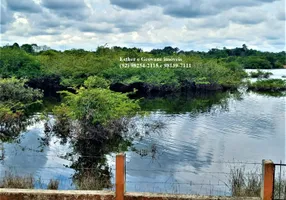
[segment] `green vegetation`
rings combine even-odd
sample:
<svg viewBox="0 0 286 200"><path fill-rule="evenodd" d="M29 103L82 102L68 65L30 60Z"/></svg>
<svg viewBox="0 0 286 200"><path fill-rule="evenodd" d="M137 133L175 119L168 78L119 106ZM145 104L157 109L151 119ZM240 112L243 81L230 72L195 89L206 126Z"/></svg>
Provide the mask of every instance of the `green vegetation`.
<svg viewBox="0 0 286 200"><path fill-rule="evenodd" d="M249 89L251 89L255 91L273 91L271 92L280 91L284 91L286 88L286 80L278 79L270 79L266 80L259 80L253 83L249 83Z"/></svg>
<svg viewBox="0 0 286 200"><path fill-rule="evenodd" d="M115 47L109 48L104 46L98 47L96 51L86 51L82 49L74 49L63 51L57 51L44 46L38 46L34 44L25 44L21 46L16 44L0 47L0 123L1 121L0 132L1 139L6 141L17 137L21 131L35 120L28 117L42 105L43 96L48 97L55 97L56 103L61 105L54 108L49 104L47 111L54 110L59 124L67 126L72 124L72 120L81 122L80 127L89 123L95 125L108 126L112 127L122 118L128 118L136 114L140 107L137 101L130 100L128 96L110 91L109 86L119 83L130 85L140 83L146 84L141 87L145 89L147 94L152 90L156 93L161 90L171 91L208 90L224 90L238 87L247 76L243 68L279 68L285 64L285 52L276 53L262 52L250 49L244 44L242 48L228 49L212 49L207 52L181 51L177 48L169 47L151 50L149 53L137 48ZM119 58L142 58L147 59L162 58L172 58L181 59L183 64L189 64L190 68L181 67L177 68L164 67L160 68L122 68L122 65L130 62L121 62ZM279 91L285 89L285 84L280 80L271 80L267 82L259 81L255 83L249 84L249 88L258 91ZM204 110L211 106L213 102L203 98L191 100L192 104L186 106ZM71 127L65 129L55 126L60 134L68 136ZM58 92L65 97L63 102L56 96ZM269 76L258 71L254 76ZM171 64L170 60L158 64ZM146 64L154 64L150 61L142 62ZM171 106L173 102L163 102ZM134 90L129 88L128 93ZM99 132L98 127L94 128Z"/></svg>
<svg viewBox="0 0 286 200"><path fill-rule="evenodd" d="M1 57L0 64L0 77L6 78L14 76L18 78L27 78L33 81L34 87L38 85L41 89L47 90L51 90L51 87L47 87L47 82L40 87L41 83L48 80L52 86L58 84L65 87L78 87L83 86L85 80L90 76L96 76L107 79L111 83L124 83L128 84L136 82L142 82L154 85L169 85L175 88L180 87L185 81L208 85L209 84L218 84L228 88L233 87L237 87L246 74L243 70L245 68L255 68L259 69L266 68L281 68L285 64L285 52L275 53L263 52L251 49L249 49L244 44L242 48L228 49L212 49L207 52L185 51L181 51L177 48L169 47L162 49L154 49L149 52L144 52L139 48L114 47L110 48L106 47L98 47L96 51L92 52L81 49L75 49L63 51L58 51L50 49L46 47L39 47L35 44L25 44L20 47L16 42L14 45L1 47L0 50ZM158 68L121 68L120 58L179 58L183 60L182 63L189 64L191 68L170 68L166 67ZM158 64L169 64L173 62L165 61ZM154 64L154 62L145 61L144 64ZM55 77L59 77L59 83L56 81Z"/></svg>
<svg viewBox="0 0 286 200"><path fill-rule="evenodd" d="M29 119L29 113L38 108L42 105L41 97L42 99L43 95L40 90L30 88L25 85L26 80L22 79L10 78L5 78L0 80L0 122L1 126L0 127L0 140L4 141L15 138L18 136L20 132L24 130L27 125L31 124L34 119Z"/></svg>
<svg viewBox="0 0 286 200"><path fill-rule="evenodd" d="M131 118L142 113L141 108L148 110L164 108L166 113L174 113L181 112L186 110L191 113L210 112L213 105L227 109L227 98L236 95L230 92L213 94L208 90L222 90L234 88L238 88L247 74L244 70L245 68L266 69L281 68L285 63L285 52L276 53L262 52L250 49L244 44L242 48L228 49L212 49L207 52L181 51L177 48L167 47L163 49L154 49L149 52L144 52L139 48L113 47L98 47L96 51L86 51L82 49L75 49L63 51L56 51L45 46L40 47L35 44L25 44L20 46L16 43L11 46L0 47L0 139L5 142L16 139L23 130L37 118L32 114L41 107L43 97L55 97L58 106L48 106L48 111L53 111L55 121L54 125L45 124L45 132L43 142L48 145L53 134L59 137L64 145L68 140L73 152L67 157L71 162L70 168L75 170L73 181L78 189L99 189L111 187L111 173L105 156L111 152L118 152L127 151L135 137L129 130L139 133ZM171 92L184 90L193 94L190 99L186 98L180 98L175 101L171 98L157 98L151 102L147 99L142 101L129 98L133 92L122 94L110 90L111 86L119 83L125 87L136 84L156 92L165 88L171 88ZM182 64L190 66L190 68L180 67L172 68L163 65L166 64L171 65L170 61L159 62L163 67L150 68L140 67L122 68L122 64L127 64L131 62L121 62L119 58L170 58L183 59ZM285 89L285 81L272 79L265 81L260 80L255 83L249 83L249 88L257 91L272 90L279 91ZM33 188L35 181L31 179L8 175L1 186L8 187ZM60 183L52 179L48 185L49 189L57 189ZM154 65L151 61L143 61L147 65ZM258 71L258 77L269 75L262 74ZM162 123L158 123L156 127L162 127ZM56 94L60 94L62 98L57 98ZM200 95L202 91L208 95ZM150 124L149 128L155 127Z"/></svg>
<svg viewBox="0 0 286 200"><path fill-rule="evenodd" d="M1 57L0 64L0 77L4 77L2 78L15 76L18 78L30 78L39 76L41 74L40 63L33 55L29 54L23 50L16 48L11 48L3 47L5 48L0 48L0 53Z"/></svg>
<svg viewBox="0 0 286 200"><path fill-rule="evenodd" d="M22 79L10 78L5 78L0 80L0 110L6 110L5 114L6 113L10 113L10 114L14 113L23 114L27 111L33 106L37 104L41 104L41 99L43 96L42 92L39 90L28 87L25 84L27 80ZM0 111L0 113L2 113L3 114L4 113Z"/></svg>
<svg viewBox="0 0 286 200"><path fill-rule="evenodd" d="M286 96L286 92L284 91L253 91L256 93L260 95L266 96L269 97L284 97Z"/></svg>
<svg viewBox="0 0 286 200"><path fill-rule="evenodd" d="M54 134L63 139L64 144L68 138L73 147L74 155L77 155L77 159L71 158L72 162L71 166L76 172L73 177L77 189L99 189L112 187L110 180L111 176L105 155L111 152L126 151L131 142L129 138L122 136L128 131L128 127L130 123L130 118L137 114L141 110L137 100L132 100L128 98L127 94L116 93L108 89L108 82L102 78L94 76L88 78L84 83L84 87L77 89L75 94L65 91L61 93L64 97L62 105L54 107L54 112L56 119L55 125L51 127L52 131L48 131L46 135Z"/></svg>
<svg viewBox="0 0 286 200"><path fill-rule="evenodd" d="M139 109L138 101L130 100L126 94L117 93L109 90L105 87L108 87L108 83L104 79L97 77L89 77L84 83L85 88L81 88L77 90L75 94L65 91L61 93L65 95L64 102L61 106L55 108L55 113L60 113L61 115L63 110L66 111L66 115L70 117L71 119L84 121L85 123L100 124L105 124L113 120L118 120L124 117L128 117L136 114Z"/></svg>
<svg viewBox="0 0 286 200"><path fill-rule="evenodd" d="M274 74L270 72L264 72L260 70L255 71L257 72L250 72L250 77L253 78L269 78L271 74L272 75Z"/></svg>

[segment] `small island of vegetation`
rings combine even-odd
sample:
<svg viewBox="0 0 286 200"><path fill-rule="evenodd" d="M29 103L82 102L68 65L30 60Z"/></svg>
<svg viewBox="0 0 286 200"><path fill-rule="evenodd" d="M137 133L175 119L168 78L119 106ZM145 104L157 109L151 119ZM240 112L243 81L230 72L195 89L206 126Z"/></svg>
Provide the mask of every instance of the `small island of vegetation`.
<svg viewBox="0 0 286 200"><path fill-rule="evenodd" d="M260 70L255 71L257 72L250 72L250 77L253 78L269 78L271 74L272 75L274 74L270 72L264 72Z"/></svg>

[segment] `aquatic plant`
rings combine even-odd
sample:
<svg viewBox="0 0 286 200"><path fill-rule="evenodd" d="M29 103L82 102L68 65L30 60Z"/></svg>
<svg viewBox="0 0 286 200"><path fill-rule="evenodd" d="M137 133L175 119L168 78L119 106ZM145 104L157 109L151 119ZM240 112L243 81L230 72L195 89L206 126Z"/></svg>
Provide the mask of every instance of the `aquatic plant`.
<svg viewBox="0 0 286 200"><path fill-rule="evenodd" d="M274 74L270 72L264 72L260 70L255 71L257 72L250 72L250 77L253 78L269 78L271 74L272 75Z"/></svg>
<svg viewBox="0 0 286 200"><path fill-rule="evenodd" d="M286 80L280 79L270 79L266 80L259 80L255 82L251 83L247 83L249 84L249 89L256 91L282 91L286 90Z"/></svg>

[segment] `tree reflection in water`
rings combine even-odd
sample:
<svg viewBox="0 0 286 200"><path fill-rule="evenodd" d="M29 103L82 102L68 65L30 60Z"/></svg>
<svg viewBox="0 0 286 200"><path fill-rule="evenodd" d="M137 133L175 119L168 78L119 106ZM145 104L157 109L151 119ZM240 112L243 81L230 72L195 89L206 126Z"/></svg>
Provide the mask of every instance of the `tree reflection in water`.
<svg viewBox="0 0 286 200"><path fill-rule="evenodd" d="M137 149L132 145L135 141L139 141L148 136L152 137L152 134L160 134L168 132L166 124L171 122L171 120L167 122L160 119L147 120L142 117L138 116L131 119L124 118L112 121L105 125L97 124L93 124L86 122L77 120L73 120L67 117L56 117L54 123L46 122L44 128L45 135L42 139L42 145L47 146L51 143L51 138L55 136L60 139L61 144L66 145L71 145L71 152L64 157L72 162L71 166L66 166L75 170L73 177L73 181L77 189L90 190L99 190L105 188L112 188L111 180L113 175L106 156L112 153L121 152L130 150L138 154L143 157L150 156L151 159L157 159L161 151L156 144L152 144L148 149ZM176 114L187 113L194 115L204 112L211 112L215 109L224 110L228 110L228 100L230 97L239 100L241 99L241 93L215 93L206 95L202 94L187 96L160 98L146 99L141 101L141 106L143 110L150 111L155 111L160 110L168 114ZM35 122L36 118L28 118L0 125L1 131L5 130L5 137L0 138L5 141L15 141L21 132L25 131L25 128Z"/></svg>

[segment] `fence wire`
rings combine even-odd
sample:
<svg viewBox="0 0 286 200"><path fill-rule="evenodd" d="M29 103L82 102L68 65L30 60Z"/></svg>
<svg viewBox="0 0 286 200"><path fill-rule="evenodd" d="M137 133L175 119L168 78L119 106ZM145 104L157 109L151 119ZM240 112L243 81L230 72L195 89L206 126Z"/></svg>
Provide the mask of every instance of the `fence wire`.
<svg viewBox="0 0 286 200"><path fill-rule="evenodd" d="M286 164L283 164L280 160L280 163L275 164L274 177L274 195L273 199L276 200L282 200L286 199Z"/></svg>
<svg viewBox="0 0 286 200"><path fill-rule="evenodd" d="M145 192L158 193L181 194L203 195L218 196L259 196L261 188L262 168L262 163L257 161L219 160L200 160L190 161L180 159L174 160L157 157L149 157L137 155L133 153L126 154L126 192ZM0 187L7 187L7 184L13 179L20 179L18 186L24 184L36 189L46 189L55 188L61 190L72 190L81 189L104 190L115 191L115 168L116 156L115 154L104 156L107 163L107 173L102 166L94 166L88 167L79 165L73 168L69 165L61 164L64 160L71 157L75 160L80 159L90 159L95 160L104 158L102 156L80 155L72 155L64 156L61 154L54 154L42 155L38 154L24 154L27 158L31 157L30 163L8 164L5 159L0 162ZM286 183L286 166L282 164L280 165L275 165L275 194L274 199L285 199ZM49 158L56 162L45 163L43 166L38 166L32 161L38 157ZM96 177L84 177L89 172L96 172Z"/></svg>
<svg viewBox="0 0 286 200"><path fill-rule="evenodd" d="M126 168L126 187L128 191L135 192L167 193L174 194L210 195L213 196L231 196L235 195L240 196L260 196L261 180L261 168L262 164L261 162L251 161L246 162L234 160L232 161L211 160L203 161L198 161L174 160L173 162L169 160L163 160L157 157L138 157L134 160L134 156L127 155ZM251 184L255 184L251 189Z"/></svg>

